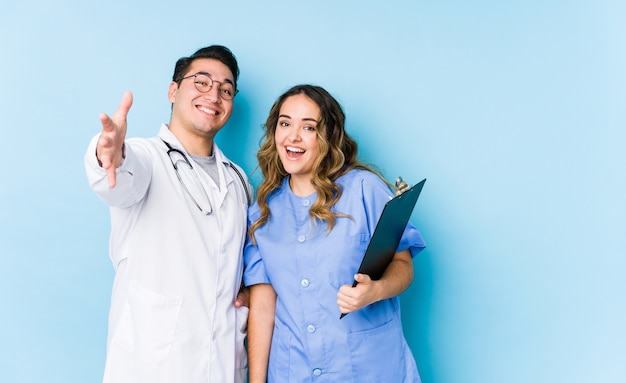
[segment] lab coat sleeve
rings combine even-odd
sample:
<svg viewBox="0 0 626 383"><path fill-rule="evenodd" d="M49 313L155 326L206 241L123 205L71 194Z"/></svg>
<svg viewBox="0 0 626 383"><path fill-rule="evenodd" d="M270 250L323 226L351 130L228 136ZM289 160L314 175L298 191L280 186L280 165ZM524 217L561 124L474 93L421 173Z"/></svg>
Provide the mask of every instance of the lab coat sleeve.
<svg viewBox="0 0 626 383"><path fill-rule="evenodd" d="M152 171L152 162L147 147L138 139L129 139L125 141L125 158L122 164L116 169L116 185L113 189L109 187L106 171L99 166L96 156L96 147L99 135L96 135L91 141L89 145L84 159L87 178L90 186L99 197L111 207L118 207L125 208L133 205L140 201L144 196L150 183Z"/></svg>

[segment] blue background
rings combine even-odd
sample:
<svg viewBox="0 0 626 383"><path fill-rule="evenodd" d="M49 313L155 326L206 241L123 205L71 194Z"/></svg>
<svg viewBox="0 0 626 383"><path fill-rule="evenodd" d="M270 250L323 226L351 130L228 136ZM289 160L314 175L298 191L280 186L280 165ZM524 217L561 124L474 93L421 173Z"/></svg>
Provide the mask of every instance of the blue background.
<svg viewBox="0 0 626 383"><path fill-rule="evenodd" d="M415 261L415 282L402 297L405 331L425 383L626 382L626 132L626 3L617 0L407 1L269 1L197 2L26 0L0 3L0 86L2 186L0 190L0 382L99 382L105 355L107 317L113 272L108 256L109 211L87 187L82 159L89 139L100 130L98 113L115 111L125 89L133 91L136 100L129 116L129 136L152 136L169 117L170 107L166 95L175 60L213 42L230 46L239 60L242 71L234 116L218 137L223 150L252 174L262 125L275 97L296 83L310 82L324 86L345 106L349 131L359 142L363 160L377 164L390 180L400 174L412 183L429 178L412 218L430 245Z"/></svg>

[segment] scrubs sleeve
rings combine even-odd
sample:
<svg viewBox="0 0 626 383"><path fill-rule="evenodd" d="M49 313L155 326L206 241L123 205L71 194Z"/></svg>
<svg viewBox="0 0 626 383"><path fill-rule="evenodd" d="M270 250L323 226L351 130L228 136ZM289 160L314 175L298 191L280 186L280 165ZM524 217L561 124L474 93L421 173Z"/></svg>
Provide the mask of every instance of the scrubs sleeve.
<svg viewBox="0 0 626 383"><path fill-rule="evenodd" d="M368 225L372 234L382 213L385 204L394 197L388 186L379 178L371 173L363 177L362 186L363 199L368 215ZM418 229L409 221L396 250L398 252L409 249L413 258L422 251L426 245Z"/></svg>
<svg viewBox="0 0 626 383"><path fill-rule="evenodd" d="M247 236L243 251L244 267L243 281L245 286L247 287L258 284L270 283L269 279L265 270L265 266L260 252L258 246L252 242L249 236ZM252 222L255 222L260 215L258 204L256 202L249 208L248 215L248 228Z"/></svg>
<svg viewBox="0 0 626 383"><path fill-rule="evenodd" d="M404 250L409 249L411 253L411 257L414 257L422 251L426 246L425 242L417 228L409 221L401 239L398 247L396 251L399 252Z"/></svg>
<svg viewBox="0 0 626 383"><path fill-rule="evenodd" d="M363 202L367 218L367 224L369 232L373 234L386 203L392 199L393 195L387 185L376 175L370 172L361 172L361 185L362 202Z"/></svg>
<svg viewBox="0 0 626 383"><path fill-rule="evenodd" d="M243 275L244 285L247 287L257 284L271 283L266 273L264 263L257 246L254 245L248 240L244 248L244 277Z"/></svg>

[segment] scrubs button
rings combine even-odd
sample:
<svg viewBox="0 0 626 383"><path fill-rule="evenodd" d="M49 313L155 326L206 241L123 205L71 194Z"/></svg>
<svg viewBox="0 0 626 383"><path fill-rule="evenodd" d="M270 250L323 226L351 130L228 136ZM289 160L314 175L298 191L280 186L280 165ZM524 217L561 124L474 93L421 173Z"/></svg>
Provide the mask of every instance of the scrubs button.
<svg viewBox="0 0 626 383"><path fill-rule="evenodd" d="M308 325L307 327L307 331L310 333L312 333L316 331L316 329L314 325Z"/></svg>
<svg viewBox="0 0 626 383"><path fill-rule="evenodd" d="M306 237L303 235L302 235L298 237L298 242L302 243L303 242L305 241Z"/></svg>
<svg viewBox="0 0 626 383"><path fill-rule="evenodd" d="M310 205L310 201L308 200L304 200L303 203L304 206L308 206Z"/></svg>
<svg viewBox="0 0 626 383"><path fill-rule="evenodd" d="M316 376L316 377L321 375L322 373L321 369L317 368L313 370L313 375Z"/></svg>
<svg viewBox="0 0 626 383"><path fill-rule="evenodd" d="M308 287L309 285L309 280L307 279L302 279L301 282L301 286L304 287Z"/></svg>

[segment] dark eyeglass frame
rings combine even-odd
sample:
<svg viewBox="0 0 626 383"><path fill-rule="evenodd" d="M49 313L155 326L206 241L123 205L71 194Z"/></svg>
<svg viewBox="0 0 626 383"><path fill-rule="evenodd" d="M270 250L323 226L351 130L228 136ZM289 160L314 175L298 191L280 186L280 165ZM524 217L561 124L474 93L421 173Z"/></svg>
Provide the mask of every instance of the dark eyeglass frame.
<svg viewBox="0 0 626 383"><path fill-rule="evenodd" d="M167 153L175 171L176 175L184 190L191 199L195 205L200 211L203 215L208 215L212 214L212 204L209 197L196 172L188 158L181 150L174 148L166 141L162 140L167 147L168 148ZM189 167L193 174L198 185L202 190L208 202L209 206L208 210L203 209L194 197L185 184L185 183L179 173L178 164L181 160L174 160L171 153L176 153L180 155L184 159L184 163Z"/></svg>
<svg viewBox="0 0 626 383"><path fill-rule="evenodd" d="M217 83L221 85L220 86L218 89L218 93L221 99L228 101L233 100L240 90L235 89L235 85L229 82L221 82L213 79L207 74L209 73L200 72L198 73L181 78L176 82L180 84L184 79L194 78L194 85L197 90L202 93L206 93L210 92L213 86L213 83ZM233 86L234 91L231 96L220 87L225 83L229 84ZM197 80L197 76L203 76L208 79L206 87L209 87L204 90L205 85L199 84L199 81Z"/></svg>

